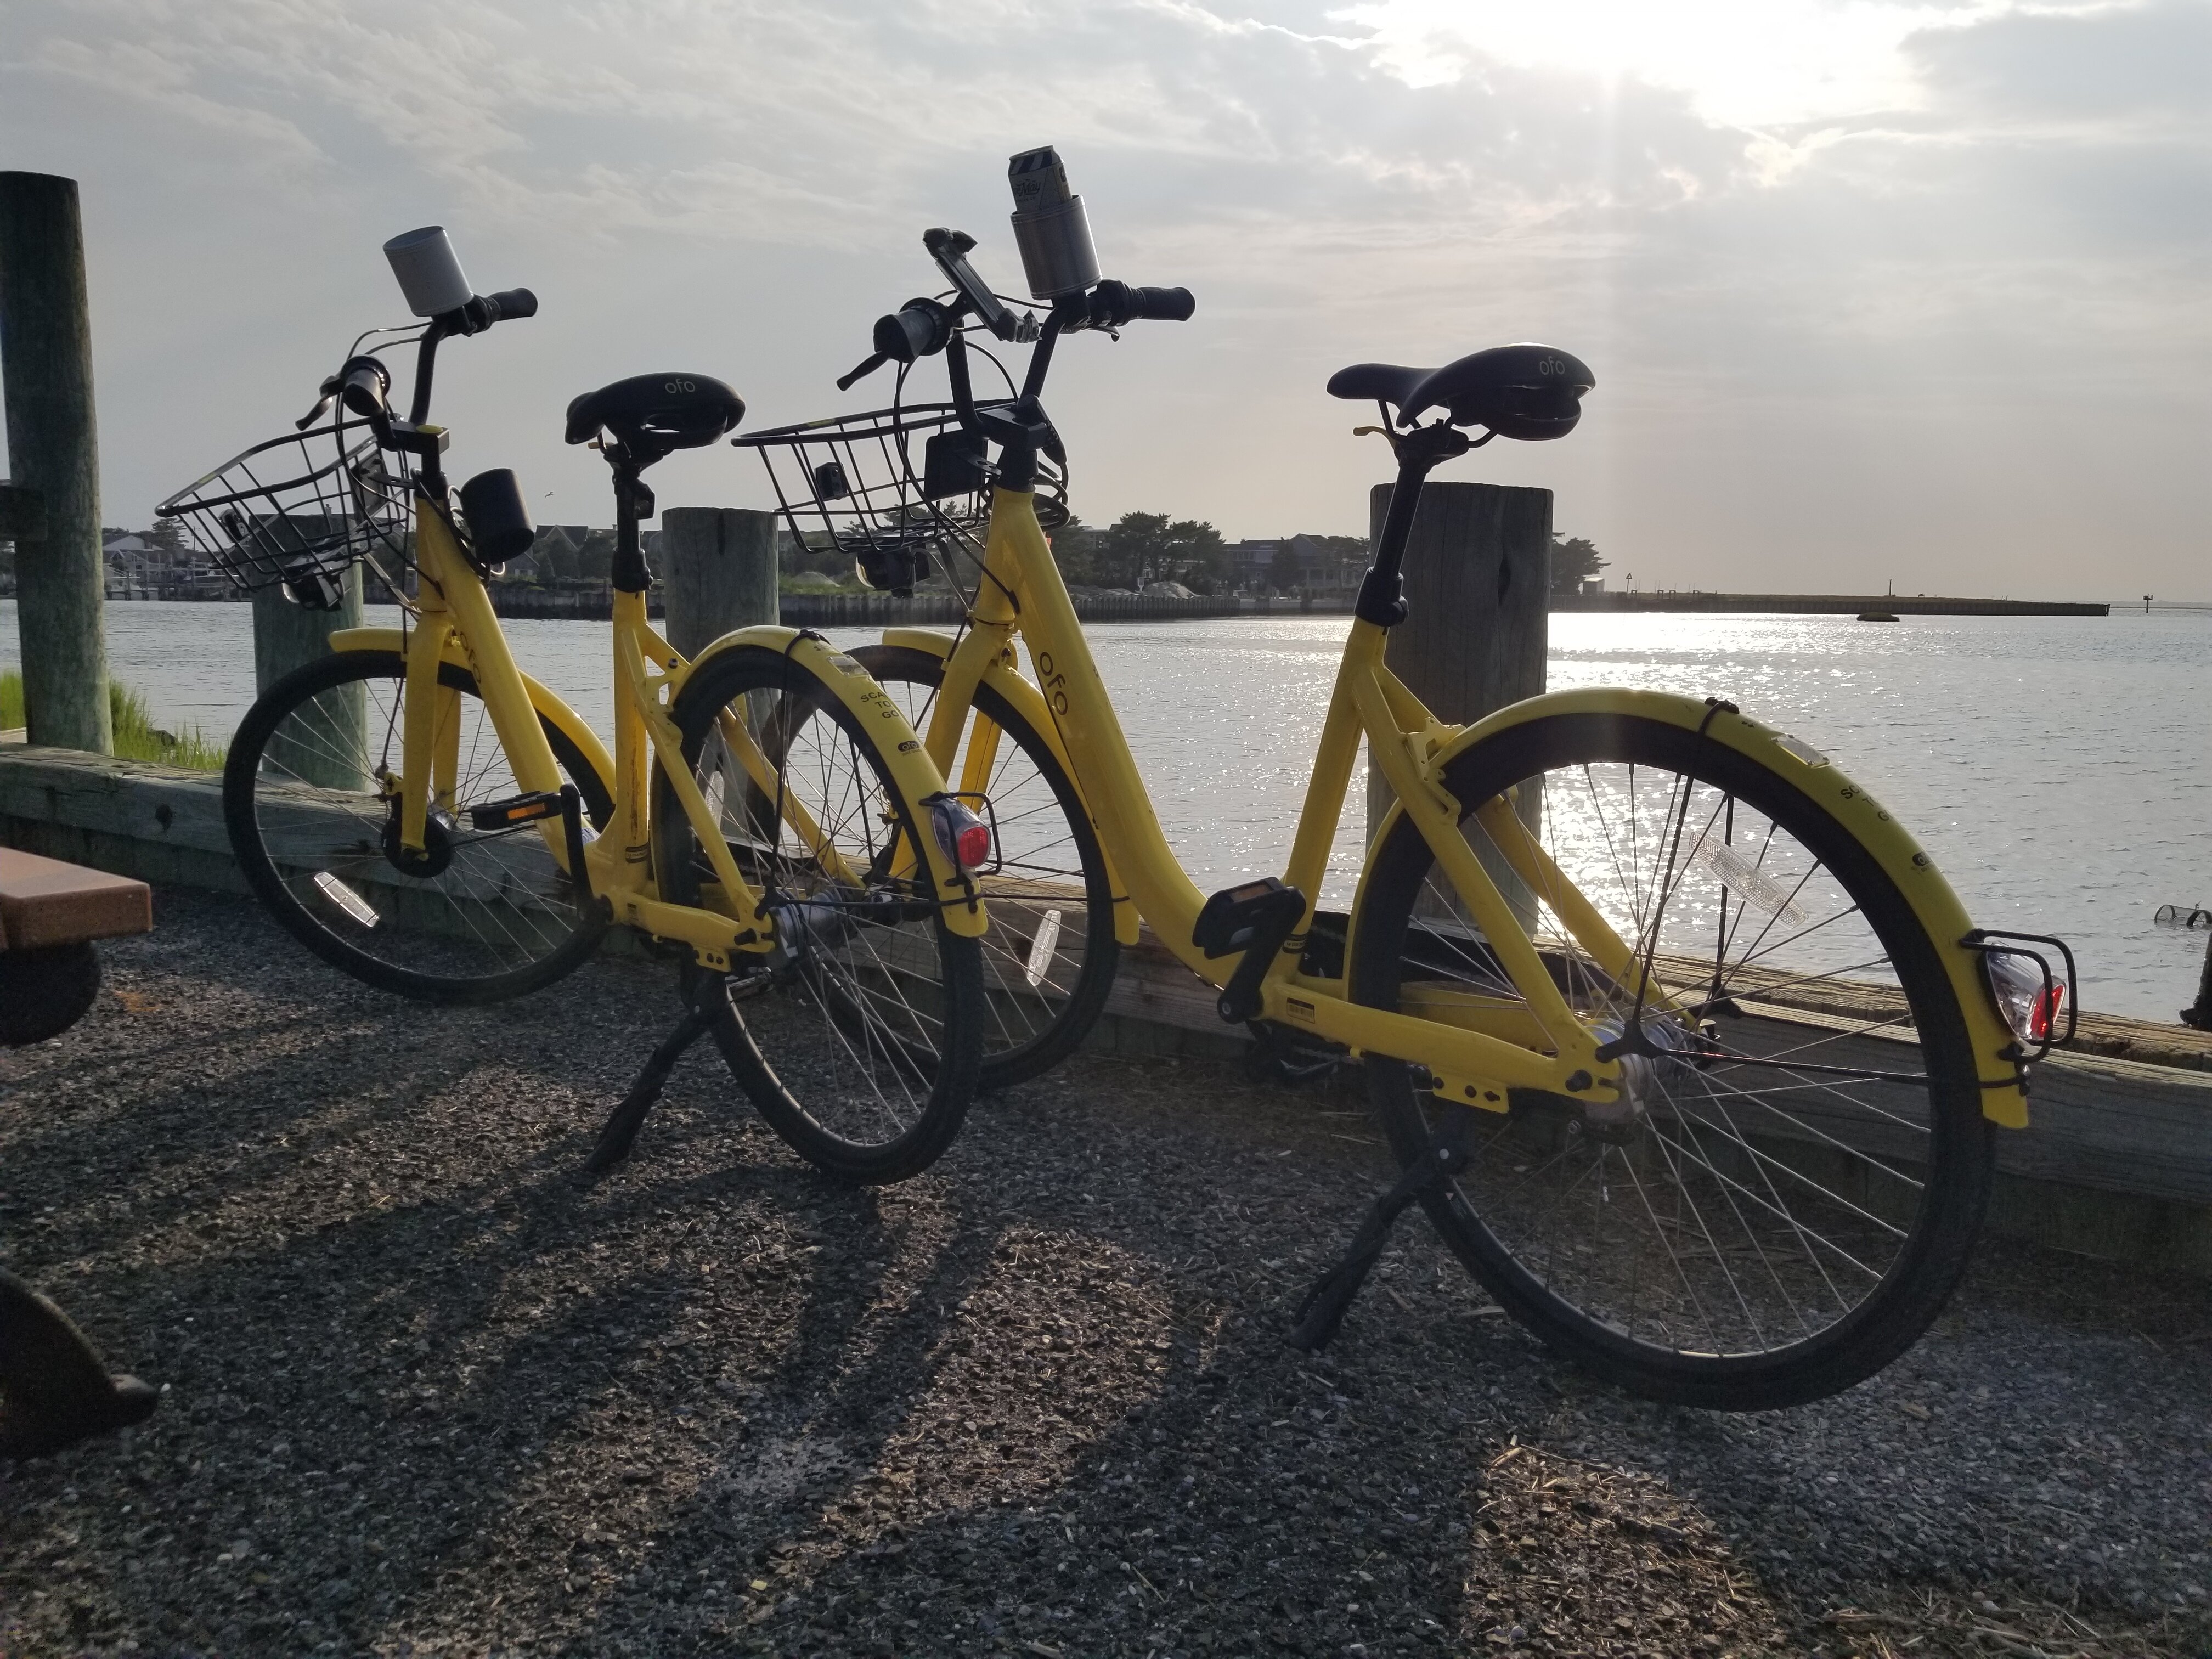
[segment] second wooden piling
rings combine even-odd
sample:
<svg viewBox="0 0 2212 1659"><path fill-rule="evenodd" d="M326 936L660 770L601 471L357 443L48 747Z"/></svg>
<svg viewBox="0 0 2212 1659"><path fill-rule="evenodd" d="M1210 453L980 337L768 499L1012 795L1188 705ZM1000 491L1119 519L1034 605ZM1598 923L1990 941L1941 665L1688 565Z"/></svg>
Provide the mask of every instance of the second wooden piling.
<svg viewBox="0 0 2212 1659"><path fill-rule="evenodd" d="M96 435L83 243L76 182L71 179L24 172L0 172L0 380L4 380L9 471L13 482L40 492L46 517L42 540L19 539L15 555L19 629L28 736L33 743L105 753L113 750L102 613L105 600Z"/></svg>

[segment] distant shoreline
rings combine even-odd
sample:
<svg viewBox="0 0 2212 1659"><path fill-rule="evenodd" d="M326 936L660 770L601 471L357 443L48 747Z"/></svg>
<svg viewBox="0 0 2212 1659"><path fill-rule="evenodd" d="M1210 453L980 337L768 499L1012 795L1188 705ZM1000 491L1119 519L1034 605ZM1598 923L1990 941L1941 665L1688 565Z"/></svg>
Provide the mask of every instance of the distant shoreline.
<svg viewBox="0 0 2212 1659"><path fill-rule="evenodd" d="M1663 591L1551 596L1548 610L1558 614L1686 612L1854 616L1872 611L1899 616L2022 616L2102 617L2137 607L2126 602L2044 601L1942 596L1762 594ZM1077 608L1086 622L1137 621L1346 614L1352 609L1351 595L1316 596L1309 602L1296 595L1178 599L1164 596L1109 593L1077 596ZM945 593L926 593L904 600L885 593L788 594L783 595L783 620L796 626L888 625L957 621L957 605ZM607 591L528 589L495 582L489 585L496 612L507 617L605 620L611 615ZM111 594L111 604L142 599L190 599L222 604L241 595L202 592ZM2207 607L2170 601L2154 610L2190 610Z"/></svg>
<svg viewBox="0 0 2212 1659"><path fill-rule="evenodd" d="M1580 595L1553 595L1549 609L1554 612L1660 611L1695 611L1822 615L1887 612L1902 616L2055 616L2107 617L2113 608L2110 602L2059 602L1953 597L1756 594L1661 591L1655 592L1611 592Z"/></svg>

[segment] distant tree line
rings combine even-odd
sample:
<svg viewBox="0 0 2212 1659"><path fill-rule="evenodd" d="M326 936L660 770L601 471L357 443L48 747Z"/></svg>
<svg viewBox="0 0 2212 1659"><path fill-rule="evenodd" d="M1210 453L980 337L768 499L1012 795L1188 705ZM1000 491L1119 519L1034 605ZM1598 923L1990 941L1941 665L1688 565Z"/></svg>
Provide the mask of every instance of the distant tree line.
<svg viewBox="0 0 2212 1659"><path fill-rule="evenodd" d="M1137 589L1156 581L1177 581L1200 593L1223 592L1236 584L1231 545L1210 522L1173 519L1165 513L1130 512L1106 526L1092 526L1073 518L1049 533L1053 550L1066 580L1073 585ZM542 532L533 554L539 580L604 580L610 575L615 542L611 529L592 529L577 546L565 534ZM1572 593L1609 564L1589 539L1553 533L1550 584L1554 593ZM843 582L853 577L852 558L834 547L799 542L785 532L780 563L786 577L811 571ZM1369 543L1364 537L1310 535L1298 538L1321 548L1332 559L1349 565L1364 562Z"/></svg>

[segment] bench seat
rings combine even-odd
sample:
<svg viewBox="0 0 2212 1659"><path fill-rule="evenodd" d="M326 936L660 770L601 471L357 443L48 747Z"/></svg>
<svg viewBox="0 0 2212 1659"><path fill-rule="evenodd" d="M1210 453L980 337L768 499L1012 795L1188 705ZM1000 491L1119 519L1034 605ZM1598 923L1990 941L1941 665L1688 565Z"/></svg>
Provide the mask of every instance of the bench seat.
<svg viewBox="0 0 2212 1659"><path fill-rule="evenodd" d="M150 890L145 883L9 848L0 848L0 949L30 950L150 931L152 924Z"/></svg>

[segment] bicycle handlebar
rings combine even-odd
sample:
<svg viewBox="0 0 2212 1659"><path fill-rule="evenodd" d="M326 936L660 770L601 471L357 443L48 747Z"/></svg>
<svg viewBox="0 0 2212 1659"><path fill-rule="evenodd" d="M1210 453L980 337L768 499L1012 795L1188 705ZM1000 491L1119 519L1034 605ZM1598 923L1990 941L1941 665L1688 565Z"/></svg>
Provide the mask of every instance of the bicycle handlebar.
<svg viewBox="0 0 2212 1659"><path fill-rule="evenodd" d="M538 302L533 292L526 288L519 288L478 297L486 312L485 326L499 321L532 318L537 313Z"/></svg>
<svg viewBox="0 0 2212 1659"><path fill-rule="evenodd" d="M1101 280L1088 295L1087 320L1090 327L1115 328L1135 320L1187 321L1194 313L1194 298L1187 288L1133 287L1114 280Z"/></svg>

